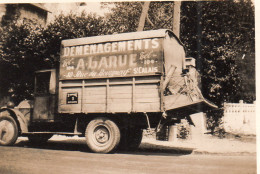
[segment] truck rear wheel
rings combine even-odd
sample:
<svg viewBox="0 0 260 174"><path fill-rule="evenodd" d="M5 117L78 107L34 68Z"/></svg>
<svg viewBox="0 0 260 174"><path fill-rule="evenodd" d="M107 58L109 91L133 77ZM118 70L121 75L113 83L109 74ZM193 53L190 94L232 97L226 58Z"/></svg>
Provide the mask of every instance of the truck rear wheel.
<svg viewBox="0 0 260 174"><path fill-rule="evenodd" d="M85 133L86 141L87 144L91 151L99 153L107 153L111 152L116 149L119 143L120 139L120 131L117 125L111 120L107 118L101 117L93 120L87 125Z"/></svg>
<svg viewBox="0 0 260 174"><path fill-rule="evenodd" d="M16 141L18 137L19 132L18 131L18 127L16 121L9 115L5 115L1 117L0 118L0 145L4 146L8 146L13 145Z"/></svg>
<svg viewBox="0 0 260 174"><path fill-rule="evenodd" d="M138 149L139 145L140 146L142 139L143 133L142 129L136 128L130 128L132 129L128 129L121 131L123 132L121 138L120 145L120 149L125 150L134 150Z"/></svg>

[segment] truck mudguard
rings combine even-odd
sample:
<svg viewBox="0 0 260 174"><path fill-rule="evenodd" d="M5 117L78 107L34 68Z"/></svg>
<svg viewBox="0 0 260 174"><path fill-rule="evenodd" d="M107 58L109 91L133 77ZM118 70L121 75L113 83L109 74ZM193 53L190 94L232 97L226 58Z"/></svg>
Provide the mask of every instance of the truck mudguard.
<svg viewBox="0 0 260 174"><path fill-rule="evenodd" d="M28 131L28 124L23 114L18 110L14 108L15 109L8 108L4 108L0 110L0 116L1 118L1 113L5 112L6 110L18 123L19 129L21 134L23 133L27 133Z"/></svg>

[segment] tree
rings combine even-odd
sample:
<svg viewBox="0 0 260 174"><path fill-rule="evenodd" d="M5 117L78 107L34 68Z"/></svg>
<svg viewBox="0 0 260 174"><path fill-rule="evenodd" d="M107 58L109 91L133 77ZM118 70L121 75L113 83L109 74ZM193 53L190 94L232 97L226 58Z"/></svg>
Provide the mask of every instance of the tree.
<svg viewBox="0 0 260 174"><path fill-rule="evenodd" d="M16 104L25 99L30 99L32 98L34 83L34 71L39 70L59 67L59 55L61 43L61 40L89 36L100 35L104 32L105 24L103 18L90 14L88 15L84 12L79 16L72 14L66 15L68 16L61 15L56 18L53 23L44 28L40 26L35 22L31 21L24 22L23 24L18 24L17 20L13 20L4 26L2 27L1 34L3 44L2 46L0 58L0 78L1 82L0 87L0 94L11 95L12 99Z"/></svg>
<svg viewBox="0 0 260 174"><path fill-rule="evenodd" d="M225 101L234 102L238 102L244 92L241 89L241 83L242 77L241 70L239 73L238 64L239 60L245 52L253 58L254 50L254 8L251 1L244 1L243 0L236 2L232 1L218 2L183 2L182 7L182 30L181 38L187 47L188 56L189 55L197 59L198 67L202 75L203 91L204 95L212 101L220 105ZM254 78L254 70L249 75ZM252 61L252 66L254 67L254 61ZM254 80L251 81L254 85Z"/></svg>
<svg viewBox="0 0 260 174"><path fill-rule="evenodd" d="M79 16L75 14L71 13L67 15L66 16L62 14L60 15L50 24L47 27L43 32L41 38L42 36L42 41L44 42L43 46L45 47L40 50L43 51L44 57L49 59L51 63L51 67L57 67L59 63L59 57L60 51L61 41L65 39L71 39L75 38L95 36L104 34L106 29L106 25L103 17L97 16L94 14L87 14L87 13L83 11Z"/></svg>
<svg viewBox="0 0 260 174"><path fill-rule="evenodd" d="M140 17L138 26L137 31L143 31L144 26L145 22L145 18L147 17L150 3L150 1L146 1L146 3L145 1L142 8L142 12Z"/></svg>
<svg viewBox="0 0 260 174"><path fill-rule="evenodd" d="M40 39L38 38L38 34L42 32L43 28L36 24L30 23L26 23L19 26L16 22L12 22L2 28L1 38L3 43L1 51L0 60L0 78L1 82L0 91L2 95L10 95L16 100L21 100L24 98L29 98L32 96L33 84L33 75L35 70L46 67L45 61L40 57L37 56L37 51Z"/></svg>
<svg viewBox="0 0 260 174"><path fill-rule="evenodd" d="M103 7L104 8L110 8L111 13L110 13L106 15L107 27L108 27L107 34L111 34L115 32L119 33L126 32L134 32L137 30L142 10L143 2L112 2L110 3L102 3ZM172 26L172 15L174 2L157 2L151 1L145 23L144 28L144 30L158 29L163 28L171 28ZM108 4L113 4L113 6L109 7Z"/></svg>

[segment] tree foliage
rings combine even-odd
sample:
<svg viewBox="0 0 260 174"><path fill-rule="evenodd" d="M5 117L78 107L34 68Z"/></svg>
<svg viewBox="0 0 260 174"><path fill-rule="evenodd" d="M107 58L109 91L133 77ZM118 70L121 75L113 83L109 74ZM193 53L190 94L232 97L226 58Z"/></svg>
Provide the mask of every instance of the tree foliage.
<svg viewBox="0 0 260 174"><path fill-rule="evenodd" d="M99 35L103 33L104 25L104 19L91 14L87 15L84 11L80 16L70 14L66 16L62 15L58 16L54 21L45 28L32 21L27 21L21 24L16 19L9 22L1 27L1 39L3 43L0 58L0 81L1 79L0 92L3 95L11 95L12 99L17 103L22 100L32 98L34 83L34 72L38 70L53 68L57 67L59 63L59 56L61 40L66 39L70 39L72 38Z"/></svg>
<svg viewBox="0 0 260 174"><path fill-rule="evenodd" d="M143 2L114 2L112 3L103 3L103 8L108 8L108 4L113 4L114 6L110 9L111 13L107 14L106 19L107 19L108 31L111 34L115 32L119 33L124 32L135 32L137 29L142 9ZM160 2L152 1L150 4L144 28L144 30L158 29L165 28L171 29L172 16L173 8L173 2Z"/></svg>
<svg viewBox="0 0 260 174"><path fill-rule="evenodd" d="M1 85L0 91L2 95L7 94L12 95L12 97L18 100L22 100L24 98L30 98L32 93L33 87L33 77L34 71L46 67L46 64L43 58L38 56L38 51L40 39L38 36L44 29L36 24L28 23L22 25L12 22L7 26L3 27L1 34L1 38L3 43L1 51L0 60L0 73Z"/></svg>
<svg viewBox="0 0 260 174"><path fill-rule="evenodd" d="M183 15L182 20L181 35L184 42L187 47L188 54L196 58L198 67L202 75L203 91L205 96L219 105L225 101L236 102L241 99L251 102L241 95L246 91L242 91L241 81L247 80L242 77L243 72L239 69L240 61L242 54L247 54L249 58L254 59L254 44L255 40L254 31L254 8L251 1L244 1L242 0L237 2L232 1L218 2L219 1L211 2L183 2L182 7L182 11ZM254 79L254 70L249 73L252 79ZM252 61L252 66L254 66L254 61ZM195 25L186 25L192 23ZM254 90L254 88L247 90ZM254 80L252 81L254 86ZM255 95L254 91L252 94Z"/></svg>
<svg viewBox="0 0 260 174"><path fill-rule="evenodd" d="M42 34L43 48L40 50L44 50L44 56L42 57L48 58L51 62L51 67L56 67L59 63L59 55L60 51L61 41L65 39L69 39L94 36L103 34L105 31L105 22L103 18L104 17L100 17L93 14L86 14L86 12L82 12L79 16L71 13L65 16L64 15L60 15L50 24L47 27L43 32Z"/></svg>

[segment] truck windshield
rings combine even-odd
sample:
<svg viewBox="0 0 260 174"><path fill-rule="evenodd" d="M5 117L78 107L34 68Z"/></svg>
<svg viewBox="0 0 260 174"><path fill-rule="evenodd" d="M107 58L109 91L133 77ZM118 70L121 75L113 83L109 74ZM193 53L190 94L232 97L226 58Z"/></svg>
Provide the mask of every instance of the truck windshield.
<svg viewBox="0 0 260 174"><path fill-rule="evenodd" d="M47 72L41 72L36 74L36 80L35 93L38 94L48 94L49 92L50 80L51 72L49 71Z"/></svg>

